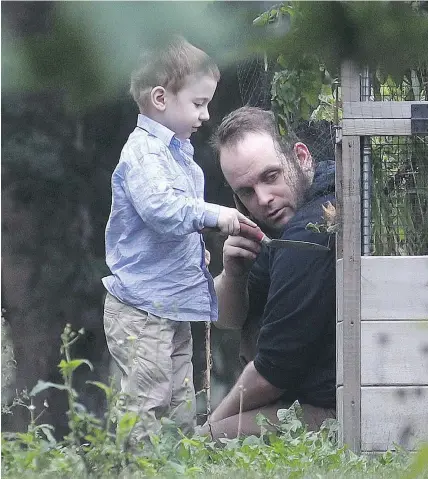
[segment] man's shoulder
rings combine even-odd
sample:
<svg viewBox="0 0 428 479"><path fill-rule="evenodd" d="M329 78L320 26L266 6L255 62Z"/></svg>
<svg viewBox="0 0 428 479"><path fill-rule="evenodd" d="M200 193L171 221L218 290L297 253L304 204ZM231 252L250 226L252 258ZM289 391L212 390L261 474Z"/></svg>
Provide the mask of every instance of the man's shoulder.
<svg viewBox="0 0 428 479"><path fill-rule="evenodd" d="M304 241L311 242L331 247L334 242L334 235L332 236L324 232L316 232L307 227L309 223L318 224L324 224L323 210L322 205L328 201L335 205L335 197L333 193L330 193L313 199L302 206L288 223L285 228L282 235L282 239L288 239L298 241Z"/></svg>
<svg viewBox="0 0 428 479"><path fill-rule="evenodd" d="M322 206L329 201L335 206L335 197L334 193L328 193L322 196L318 196L307 202L302 205L287 225L286 230L291 228L296 229L301 228L306 229L306 225L310 222L315 223L319 223L323 222L323 210Z"/></svg>

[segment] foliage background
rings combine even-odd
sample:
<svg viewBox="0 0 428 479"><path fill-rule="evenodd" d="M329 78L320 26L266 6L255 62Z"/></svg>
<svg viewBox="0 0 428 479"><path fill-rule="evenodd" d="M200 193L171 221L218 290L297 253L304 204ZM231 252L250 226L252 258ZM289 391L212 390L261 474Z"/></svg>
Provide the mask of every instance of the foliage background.
<svg viewBox="0 0 428 479"><path fill-rule="evenodd" d="M61 376L57 368L59 338L66 322L78 329L83 326L86 331L75 352L78 357L86 357L95 365L95 373L77 370L76 381L84 403L95 412L102 411L104 396L87 389L84 381L89 378L107 381L110 371L102 324L103 289L99 278L108 273L104 264L104 229L110 207L110 177L125 141L134 126L137 110L127 93L128 77L142 45L155 43L171 33L180 33L212 55L222 68L222 80L212 103L210 123L194 137L196 157L207 177L206 200L232 205L231 197L206 141L224 114L241 105L243 100L237 76L237 65L266 53L282 88L272 92L288 121L306 120L324 93L327 102L342 59L349 58L362 65L373 65L390 73L399 82L408 66L427 60L428 29L425 2L290 2L285 5L284 16L278 8L263 16L274 2L199 2L2 2L2 303L15 349L17 389L31 388L38 379L57 382ZM237 336L214 330L214 378L222 378L224 388L217 382L215 403L238 374ZM48 392L49 407L44 420L55 425L59 437L67 431L66 398L60 393ZM197 388L201 387L204 362L203 328L195 327L195 359ZM212 273L220 271L221 242L217 236L207 236L207 246L213 252ZM3 428L24 429L27 422L27 411L2 418ZM261 15L260 28L251 26L254 19Z"/></svg>
<svg viewBox="0 0 428 479"><path fill-rule="evenodd" d="M205 145L213 127L225 113L241 105L234 65L238 49L237 37L245 41L245 31L253 18L261 12L259 4L214 4L210 2L4 2L2 6L2 129L2 307L6 309L5 318L10 325L16 360L16 389L31 388L37 380L58 381L58 347L60 334L67 322L87 330L75 353L94 362L95 372L77 371L76 382L87 408L96 412L102 410L104 396L86 388L84 382L87 378L108 381L110 370L102 323L103 288L100 279L108 273L104 263L104 231L111 203L110 178L124 143L135 124L137 109L127 92L129 74L142 46L178 31L219 60L222 72L222 80L211 106L212 120L194 139L197 160L206 173L206 199L231 205L231 197L223 182L213 154ZM236 337L215 331L218 351L228 351L230 357L215 365L217 375L230 384L237 373ZM63 394L53 391L45 394L52 406L46 412L46 421L55 424L59 437L68 430L65 415L66 400ZM201 387L204 358L203 328L195 326L196 387ZM27 411L17 409L14 415L3 417L3 428L24 430L27 420ZM213 252L212 273L219 272L221 244L216 236L207 237L208 248Z"/></svg>

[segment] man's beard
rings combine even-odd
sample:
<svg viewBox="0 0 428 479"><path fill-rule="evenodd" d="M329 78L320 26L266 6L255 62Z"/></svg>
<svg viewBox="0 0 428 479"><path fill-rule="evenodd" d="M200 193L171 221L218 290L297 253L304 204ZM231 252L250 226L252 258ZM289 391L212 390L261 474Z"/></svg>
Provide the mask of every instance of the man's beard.
<svg viewBox="0 0 428 479"><path fill-rule="evenodd" d="M308 195L313 179L313 175L304 172L295 158L290 161L290 159L284 169L284 175L286 179L288 179L291 184L290 189L295 202L294 205L294 215L307 200ZM273 237L280 237L286 225L292 218L290 216L286 224L272 225L262 222L260 225L264 231ZM290 181L291 177L293 181Z"/></svg>

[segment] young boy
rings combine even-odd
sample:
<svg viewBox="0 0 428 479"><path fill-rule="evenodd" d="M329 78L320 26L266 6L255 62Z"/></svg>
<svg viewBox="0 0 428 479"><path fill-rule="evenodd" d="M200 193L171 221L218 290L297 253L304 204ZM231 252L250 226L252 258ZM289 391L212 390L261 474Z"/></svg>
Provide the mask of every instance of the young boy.
<svg viewBox="0 0 428 479"><path fill-rule="evenodd" d="M195 395L193 383L191 321L217 320L217 303L212 278L205 264L206 253L201 231L204 227L215 227L226 234L237 235L240 231L240 222L255 225L237 210L204 202L204 180L202 169L193 161L193 149L188 138L209 118L208 105L213 96L220 76L218 68L206 54L179 36L167 46L147 54L139 69L132 74L130 90L140 109L137 125L123 148L119 162L112 176L112 207L106 230L106 261L112 274L102 279L107 291L104 312L104 325L109 350L122 371L121 388L129 397L127 407L141 418L133 432L132 441L137 442L159 429L159 419L167 415L185 433L192 433L195 423Z"/></svg>

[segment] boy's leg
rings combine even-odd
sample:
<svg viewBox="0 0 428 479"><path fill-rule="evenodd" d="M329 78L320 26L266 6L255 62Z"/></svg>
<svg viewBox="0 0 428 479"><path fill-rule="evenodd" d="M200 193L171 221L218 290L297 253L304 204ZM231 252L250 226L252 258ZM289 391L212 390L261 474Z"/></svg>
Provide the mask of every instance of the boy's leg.
<svg viewBox="0 0 428 479"><path fill-rule="evenodd" d="M132 434L131 442L136 443L147 437L150 432L157 432L160 426L159 419L163 416L168 414L172 396L172 363L171 359L175 329L177 323L153 315L122 303L111 295L107 294L104 311L104 324L107 342L111 354L122 372L121 387L122 391L128 395L124 405L126 410L137 413L141 419L137 424Z"/></svg>
<svg viewBox="0 0 428 479"><path fill-rule="evenodd" d="M196 424L196 402L193 378L192 351L192 339L190 322L178 322L177 330L173 342L172 366L173 370L173 386L170 417L182 431L185 434L190 435L194 432L194 428Z"/></svg>

